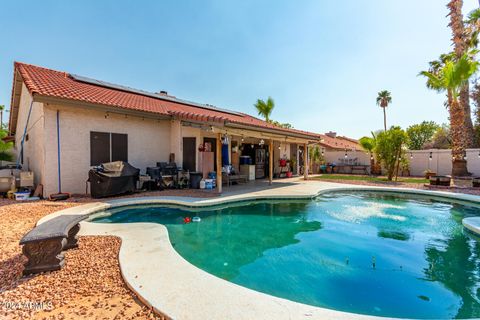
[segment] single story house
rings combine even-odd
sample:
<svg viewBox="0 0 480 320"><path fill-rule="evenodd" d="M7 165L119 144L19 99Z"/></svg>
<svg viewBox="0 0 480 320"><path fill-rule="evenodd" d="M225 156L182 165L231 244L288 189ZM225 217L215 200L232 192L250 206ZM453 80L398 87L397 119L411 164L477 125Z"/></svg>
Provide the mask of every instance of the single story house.
<svg viewBox="0 0 480 320"><path fill-rule="evenodd" d="M319 144L321 148L324 158L327 163L337 163L337 164L350 161L350 162L360 164L366 165L370 164L370 155L362 149L358 141L354 139L343 136L338 136L336 132L331 132L321 134L321 141Z"/></svg>
<svg viewBox="0 0 480 320"><path fill-rule="evenodd" d="M247 114L180 99L170 95L166 92L152 93L63 72L32 65L16 62L14 66L9 132L15 138L15 150L24 170L34 171L35 184L42 184L44 196L58 192L60 182L62 191L79 194L88 192L86 181L91 167L108 161L125 160L145 173L146 167L155 166L157 162L175 162L177 166L189 171L204 171L212 168L217 172L219 192L221 190L221 170L226 163L241 171L242 158L250 158L250 173L254 179L272 179L284 169L280 164L280 159L296 159L293 173L299 173L300 166L308 168L305 150L309 144L318 144L323 137L314 133L299 130L282 128ZM213 153L213 157L207 155L206 151Z"/></svg>

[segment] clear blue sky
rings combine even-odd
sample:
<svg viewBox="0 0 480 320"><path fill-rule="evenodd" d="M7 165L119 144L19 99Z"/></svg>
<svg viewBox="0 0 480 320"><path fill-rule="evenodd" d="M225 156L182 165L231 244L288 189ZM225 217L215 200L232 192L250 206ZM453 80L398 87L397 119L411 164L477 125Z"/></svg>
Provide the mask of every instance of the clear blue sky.
<svg viewBox="0 0 480 320"><path fill-rule="evenodd" d="M384 88L392 91L393 101L387 112L387 125L396 124L403 127L426 120L447 122L447 112L443 106L444 96L426 89L422 78L416 77L419 71L426 68L429 61L450 49L450 33L445 0L388 0L236 1L119 1L1 1L0 11L0 104L10 105L13 61L21 61L151 91L166 90L177 97L216 105L256 115L253 105L257 98L273 97L277 105L271 118L283 122L291 122L296 128L319 132L332 131L358 138L384 126L381 110L375 104L376 93ZM465 0L464 13L478 6L478 0Z"/></svg>

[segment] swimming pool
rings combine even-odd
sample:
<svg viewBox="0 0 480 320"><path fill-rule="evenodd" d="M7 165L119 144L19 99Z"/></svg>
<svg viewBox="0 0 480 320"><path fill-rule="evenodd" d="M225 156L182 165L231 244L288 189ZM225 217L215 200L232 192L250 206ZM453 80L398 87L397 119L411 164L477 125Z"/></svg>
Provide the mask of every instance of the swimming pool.
<svg viewBox="0 0 480 320"><path fill-rule="evenodd" d="M93 222L129 223L134 222L152 222L164 224L168 229L170 240L176 251L192 264L216 276L249 288L287 299L321 307L350 312L382 316L420 318L471 318L480 316L479 246L477 237L464 231L461 224L462 218L477 215L478 209L472 205L451 203L446 200L431 200L420 196L365 192L325 194L313 200L260 201L202 209L171 207L161 205L120 207L104 212L112 215L98 218ZM184 222L187 217L200 217L200 222Z"/></svg>

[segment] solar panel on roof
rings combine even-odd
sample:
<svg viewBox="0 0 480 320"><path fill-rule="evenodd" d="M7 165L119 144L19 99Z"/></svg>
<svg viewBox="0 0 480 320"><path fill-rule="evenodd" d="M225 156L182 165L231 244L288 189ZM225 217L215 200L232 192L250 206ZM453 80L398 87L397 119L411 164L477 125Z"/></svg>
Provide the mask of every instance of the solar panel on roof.
<svg viewBox="0 0 480 320"><path fill-rule="evenodd" d="M129 87L115 84L82 76L74 74L69 74L72 79L77 81L95 85L113 89L142 95L173 102L181 103L205 109L220 112L227 113L243 117L243 114L233 111L226 109L219 108L211 105L202 104L180 99L175 98L150 92Z"/></svg>

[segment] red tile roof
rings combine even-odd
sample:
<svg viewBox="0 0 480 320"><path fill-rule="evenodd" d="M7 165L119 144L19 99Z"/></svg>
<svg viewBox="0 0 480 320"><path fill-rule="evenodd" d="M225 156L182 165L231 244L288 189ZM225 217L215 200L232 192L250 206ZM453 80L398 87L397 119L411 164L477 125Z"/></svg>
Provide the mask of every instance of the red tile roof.
<svg viewBox="0 0 480 320"><path fill-rule="evenodd" d="M66 99L138 111L149 112L172 117L196 121L209 122L233 123L260 128L276 130L280 133L301 135L316 139L320 138L319 134L293 129L281 128L249 115L236 112L230 113L224 110L214 110L209 106L201 107L195 103L189 104L188 102L170 97L166 99L144 95L140 93L129 92L75 80L69 73L57 71L24 63L15 62L15 68L21 75L30 93L42 96Z"/></svg>
<svg viewBox="0 0 480 320"><path fill-rule="evenodd" d="M322 140L320 144L325 147L334 149L345 150L345 149L352 150L361 150L361 148L357 140L341 136L333 137L329 137L331 136L320 134Z"/></svg>

